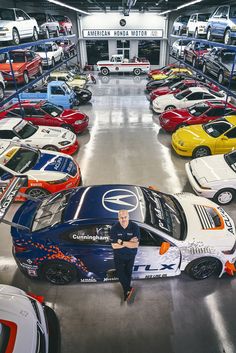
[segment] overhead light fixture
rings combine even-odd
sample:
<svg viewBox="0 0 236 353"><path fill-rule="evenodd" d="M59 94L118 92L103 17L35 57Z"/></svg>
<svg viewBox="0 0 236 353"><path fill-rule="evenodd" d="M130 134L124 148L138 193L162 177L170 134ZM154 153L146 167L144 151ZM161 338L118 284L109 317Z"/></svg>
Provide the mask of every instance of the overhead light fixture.
<svg viewBox="0 0 236 353"><path fill-rule="evenodd" d="M177 10L188 6L192 5L196 3L198 3L204 0L195 0L193 1L192 1L188 3L181 5L177 7Z"/></svg>
<svg viewBox="0 0 236 353"><path fill-rule="evenodd" d="M48 2L53 3L60 6L68 8L75 11L83 14L90 15L88 12L84 11L74 7L61 2L56 0L47 0Z"/></svg>
<svg viewBox="0 0 236 353"><path fill-rule="evenodd" d="M175 11L177 9L173 9L171 10L167 10L160 13L157 15L163 15L168 13L172 11Z"/></svg>

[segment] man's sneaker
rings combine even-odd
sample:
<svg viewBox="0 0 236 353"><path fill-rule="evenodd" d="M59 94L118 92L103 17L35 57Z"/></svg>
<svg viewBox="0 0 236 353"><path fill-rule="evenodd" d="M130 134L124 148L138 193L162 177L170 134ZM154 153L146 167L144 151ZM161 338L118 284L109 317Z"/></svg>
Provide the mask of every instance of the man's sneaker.
<svg viewBox="0 0 236 353"><path fill-rule="evenodd" d="M127 301L131 300L132 296L134 295L134 291L135 291L133 287L131 287L130 291L128 291L126 295L126 299Z"/></svg>

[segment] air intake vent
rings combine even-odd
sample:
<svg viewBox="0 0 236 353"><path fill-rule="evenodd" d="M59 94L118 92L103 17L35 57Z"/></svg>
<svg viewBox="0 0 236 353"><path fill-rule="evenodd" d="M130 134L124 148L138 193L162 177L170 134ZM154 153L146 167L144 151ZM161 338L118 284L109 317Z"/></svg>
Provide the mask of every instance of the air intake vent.
<svg viewBox="0 0 236 353"><path fill-rule="evenodd" d="M196 205L194 206L198 215L203 229L210 229L215 228L220 225L218 224L216 224L215 220L213 217L216 215L211 215L213 209L211 209L208 207L203 206L199 205Z"/></svg>

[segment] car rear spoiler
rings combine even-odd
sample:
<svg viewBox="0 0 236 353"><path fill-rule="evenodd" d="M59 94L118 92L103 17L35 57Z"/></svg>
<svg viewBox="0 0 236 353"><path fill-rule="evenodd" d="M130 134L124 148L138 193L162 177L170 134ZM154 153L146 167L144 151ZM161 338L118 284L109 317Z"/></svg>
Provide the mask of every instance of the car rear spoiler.
<svg viewBox="0 0 236 353"><path fill-rule="evenodd" d="M26 184L28 180L28 177L24 175L14 175L10 182L5 182L1 181L0 184L0 188L2 192L0 196L0 222L13 226L20 229L28 230L28 228L22 225L19 225L13 222L6 220L5 217L11 205L14 201L16 196L19 192L20 188ZM28 195L24 195L27 196L28 198Z"/></svg>

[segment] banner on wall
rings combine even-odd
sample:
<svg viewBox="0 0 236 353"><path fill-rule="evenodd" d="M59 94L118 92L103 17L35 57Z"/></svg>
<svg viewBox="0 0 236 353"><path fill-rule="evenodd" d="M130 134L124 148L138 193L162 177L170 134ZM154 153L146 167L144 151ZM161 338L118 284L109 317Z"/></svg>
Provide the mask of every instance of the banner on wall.
<svg viewBox="0 0 236 353"><path fill-rule="evenodd" d="M131 29L133 30L119 29L110 30L108 29L105 30L101 29L90 29L88 30L83 30L83 38L118 38L116 37L125 38L162 38L163 36L163 30L161 29Z"/></svg>

